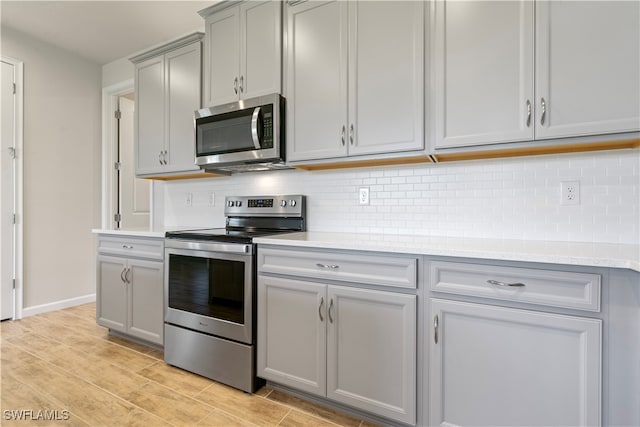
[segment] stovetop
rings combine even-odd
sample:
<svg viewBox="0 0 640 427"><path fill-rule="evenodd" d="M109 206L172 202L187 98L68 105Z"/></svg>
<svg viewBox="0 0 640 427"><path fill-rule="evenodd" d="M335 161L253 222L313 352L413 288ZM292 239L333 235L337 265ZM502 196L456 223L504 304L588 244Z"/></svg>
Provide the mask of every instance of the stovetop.
<svg viewBox="0 0 640 427"><path fill-rule="evenodd" d="M271 235L296 232L298 230L268 230L264 229L250 230L243 230L220 228L215 228L211 229L203 229L185 230L166 232L165 237L169 239L174 239L202 241L222 242L248 244L252 243L253 238Z"/></svg>
<svg viewBox="0 0 640 427"><path fill-rule="evenodd" d="M165 238L170 239L232 243L250 244L255 237L295 232L305 230L306 198L302 195L279 195L275 196L226 196L225 201L226 228L195 229L166 232Z"/></svg>

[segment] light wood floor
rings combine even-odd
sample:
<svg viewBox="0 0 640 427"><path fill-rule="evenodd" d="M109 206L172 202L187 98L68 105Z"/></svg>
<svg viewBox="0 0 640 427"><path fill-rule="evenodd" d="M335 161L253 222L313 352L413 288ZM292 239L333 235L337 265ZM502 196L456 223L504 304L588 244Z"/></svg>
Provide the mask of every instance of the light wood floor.
<svg viewBox="0 0 640 427"><path fill-rule="evenodd" d="M112 336L95 322L95 303L30 317L17 321L4 321L1 325L1 371L0 424L6 426L56 425L97 426L364 426L368 423L309 403L284 393L264 387L255 394L248 394L165 364L161 352ZM28 420L15 420L19 413ZM44 420L51 417L58 418L54 421Z"/></svg>

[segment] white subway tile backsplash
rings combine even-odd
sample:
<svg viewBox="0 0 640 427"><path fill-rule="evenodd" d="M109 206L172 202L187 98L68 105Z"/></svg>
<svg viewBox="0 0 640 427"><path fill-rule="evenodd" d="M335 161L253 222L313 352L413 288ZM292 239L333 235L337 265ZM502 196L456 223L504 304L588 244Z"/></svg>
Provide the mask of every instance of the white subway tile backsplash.
<svg viewBox="0 0 640 427"><path fill-rule="evenodd" d="M243 174L227 177L182 181L169 181L161 185L160 197L164 197L164 217L155 220L168 226L222 226L224 222L223 206L225 196L291 193L307 194L308 204L308 230L323 231L503 238L640 244L640 150L621 150L533 157L461 162L434 165L430 164L310 172L295 170ZM560 181L579 180L581 205L573 206L560 205ZM370 206L359 206L357 192L362 185L370 188ZM193 193L193 206L187 207L183 195ZM208 204L211 192L215 193L215 207Z"/></svg>

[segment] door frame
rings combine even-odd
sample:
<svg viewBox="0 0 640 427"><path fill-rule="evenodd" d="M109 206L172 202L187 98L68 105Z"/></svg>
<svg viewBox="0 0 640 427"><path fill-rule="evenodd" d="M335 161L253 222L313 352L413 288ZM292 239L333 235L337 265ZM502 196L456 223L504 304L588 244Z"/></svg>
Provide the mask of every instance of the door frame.
<svg viewBox="0 0 640 427"><path fill-rule="evenodd" d="M14 66L14 80L16 87L15 94L14 129L15 127L14 138L15 155L14 164L14 212L16 216L16 221L14 227L14 245L13 249L14 253L14 272L15 286L13 296L13 320L21 319L23 314L23 235L24 221L23 198L23 167L24 163L23 136L23 123L24 93L23 86L24 80L23 61L2 55L1 60Z"/></svg>
<svg viewBox="0 0 640 427"><path fill-rule="evenodd" d="M117 195L115 174L113 174L114 166L117 156L118 132L117 123L114 112L118 109L118 100L120 96L134 92L134 80L133 78L102 88L102 175L101 208L101 228L105 230L114 230L113 214ZM153 203L154 185L152 180L150 186L150 229L153 229Z"/></svg>

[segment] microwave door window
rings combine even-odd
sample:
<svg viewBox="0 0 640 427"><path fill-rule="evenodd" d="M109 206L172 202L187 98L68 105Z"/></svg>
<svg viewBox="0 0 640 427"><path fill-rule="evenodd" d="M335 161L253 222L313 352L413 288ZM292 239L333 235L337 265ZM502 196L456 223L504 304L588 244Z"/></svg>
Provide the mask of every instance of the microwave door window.
<svg viewBox="0 0 640 427"><path fill-rule="evenodd" d="M198 155L203 156L254 150L255 146L252 138L251 127L252 115L244 115L238 117L228 118L221 120L199 123L197 127L197 147Z"/></svg>

